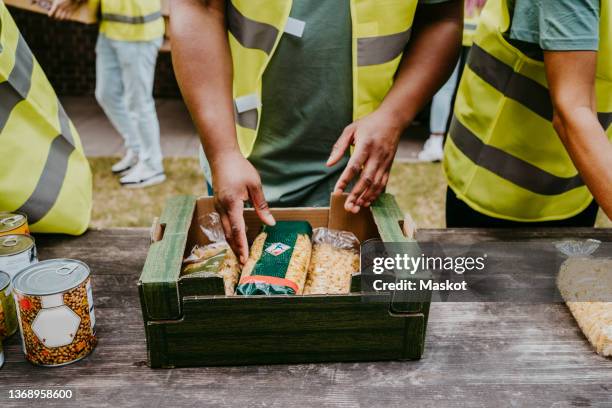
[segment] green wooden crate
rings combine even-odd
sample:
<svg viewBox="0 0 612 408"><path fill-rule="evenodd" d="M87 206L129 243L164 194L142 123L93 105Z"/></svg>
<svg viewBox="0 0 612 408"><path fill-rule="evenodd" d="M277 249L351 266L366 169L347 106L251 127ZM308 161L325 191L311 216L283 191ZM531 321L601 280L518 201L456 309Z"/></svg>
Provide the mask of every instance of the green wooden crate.
<svg viewBox="0 0 612 408"><path fill-rule="evenodd" d="M214 210L212 199L181 196L169 200L161 217L152 230L152 242L144 268L138 284L146 333L149 366L165 368L195 366L389 360L419 359L423 353L429 303L394 304L388 295L383 302L363 302L358 276L354 278L351 293L346 295L267 296L224 296L223 279L180 275L182 260L195 244L207 244L198 221ZM344 196L333 196L329 208L272 209L276 220L306 219L315 227L325 226L354 232L361 241L378 237L387 242L406 241L400 226L403 216L392 195L384 194L371 208L356 215L343 211ZM247 208L245 215L250 241L257 233L261 225L254 212Z"/></svg>

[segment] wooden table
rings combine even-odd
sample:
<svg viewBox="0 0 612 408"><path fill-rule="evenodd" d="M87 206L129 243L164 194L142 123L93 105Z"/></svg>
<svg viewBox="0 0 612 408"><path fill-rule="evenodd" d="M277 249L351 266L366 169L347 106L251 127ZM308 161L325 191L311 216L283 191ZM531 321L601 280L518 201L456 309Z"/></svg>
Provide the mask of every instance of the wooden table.
<svg viewBox="0 0 612 408"><path fill-rule="evenodd" d="M6 365L0 371L0 407L17 406L17 401L8 399L10 389L71 389L75 395L71 401L45 401L44 406L174 407L189 406L260 406L284 408L289 406L346 407L363 406L407 407L515 406L520 407L612 406L612 360L600 357L593 352L563 304L521 305L494 303L432 303L424 358L419 361L204 368L192 369L152 370L146 366L146 347L136 284L145 259L149 241L147 229L113 229L89 232L81 238L38 236L40 259L68 257L84 260L92 269L99 344L92 355L76 364L54 369L34 367L24 360L18 335L5 342ZM421 232L420 239L458 240L467 241L519 238L537 238L544 233L532 231L477 231L433 230ZM559 230L557 236L587 236L611 242L612 230ZM34 406L30 401L22 406Z"/></svg>

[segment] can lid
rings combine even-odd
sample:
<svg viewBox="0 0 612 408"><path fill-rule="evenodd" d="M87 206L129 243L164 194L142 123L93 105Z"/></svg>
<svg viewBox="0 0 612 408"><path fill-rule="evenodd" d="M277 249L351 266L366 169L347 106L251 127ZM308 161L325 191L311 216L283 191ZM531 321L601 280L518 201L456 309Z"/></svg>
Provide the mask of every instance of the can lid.
<svg viewBox="0 0 612 408"><path fill-rule="evenodd" d="M0 213L0 232L9 231L18 227L24 224L26 220L25 215L18 213Z"/></svg>
<svg viewBox="0 0 612 408"><path fill-rule="evenodd" d="M27 235L7 235L0 237L0 256L4 256L16 254L20 253L33 247L34 245L34 239Z"/></svg>
<svg viewBox="0 0 612 408"><path fill-rule="evenodd" d="M0 292L2 291L9 286L11 282L11 278L9 274L5 272L1 271L0 272Z"/></svg>
<svg viewBox="0 0 612 408"><path fill-rule="evenodd" d="M43 296L61 293L74 288L86 280L90 273L87 265L80 261L68 259L54 259L40 262L29 267L17 274L13 280L13 289L25 295Z"/></svg>

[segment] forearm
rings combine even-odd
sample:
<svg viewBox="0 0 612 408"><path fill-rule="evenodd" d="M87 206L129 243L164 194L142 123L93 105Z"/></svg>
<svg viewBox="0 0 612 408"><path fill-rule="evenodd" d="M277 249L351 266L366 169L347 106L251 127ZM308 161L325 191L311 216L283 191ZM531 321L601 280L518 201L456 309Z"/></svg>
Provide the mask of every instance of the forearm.
<svg viewBox="0 0 612 408"><path fill-rule="evenodd" d="M208 159L213 166L225 153L239 153L235 127L232 93L232 62L227 33L225 15L225 0L176 0L171 3L172 11L170 29L172 40L172 55L175 74L185 101L199 134Z"/></svg>
<svg viewBox="0 0 612 408"><path fill-rule="evenodd" d="M597 110L595 98L595 81L597 61L597 53L589 51L546 51L544 55L545 67L554 109L553 125L581 176L598 203L609 217L612 217L612 146L597 118Z"/></svg>
<svg viewBox="0 0 612 408"><path fill-rule="evenodd" d="M556 114L554 122L555 128L586 185L608 217L612 219L612 146L598 121L594 112L587 107L576 107L562 114Z"/></svg>
<svg viewBox="0 0 612 408"><path fill-rule="evenodd" d="M415 18L412 38L402 60L393 86L378 110L397 121L397 125L402 128L407 127L422 108L448 78L454 69L461 47L462 25L463 12L462 1L453 0L447 3L432 5L419 6Z"/></svg>

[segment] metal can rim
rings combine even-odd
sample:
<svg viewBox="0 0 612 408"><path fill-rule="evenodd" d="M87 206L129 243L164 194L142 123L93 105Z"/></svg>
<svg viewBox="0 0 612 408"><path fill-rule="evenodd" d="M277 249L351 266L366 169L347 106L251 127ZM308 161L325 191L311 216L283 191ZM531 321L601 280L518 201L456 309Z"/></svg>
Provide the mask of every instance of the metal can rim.
<svg viewBox="0 0 612 408"><path fill-rule="evenodd" d="M1 270L0 271L0 276L5 275L7 278L8 276L8 283L2 287L0 287L0 292L4 292L5 290L11 286L12 281L11 277L8 273Z"/></svg>
<svg viewBox="0 0 612 408"><path fill-rule="evenodd" d="M13 291L21 295L30 296L48 296L60 294L63 294L76 288L80 286L87 281L87 280L91 275L91 271L88 265L83 262L79 260L72 259L66 258L58 258L56 259L51 259L38 262L29 266L18 273L17 273L13 279L13 282L16 282L19 276L28 272L32 269L41 265L41 264L54 262L61 261L67 261L76 263L80 264L85 267L86 273L82 280L72 286L58 291L41 294L28 293L24 291L17 289L13 283Z"/></svg>
<svg viewBox="0 0 612 408"><path fill-rule="evenodd" d="M10 234L6 235L0 236L0 239L5 239L9 237L20 237L20 239L26 239L30 240L30 245L26 248L18 252L11 253L5 254L0 254L0 258L13 256L18 255L30 250L35 247L35 239L34 237L30 235L18 234Z"/></svg>
<svg viewBox="0 0 612 408"><path fill-rule="evenodd" d="M8 212L0 213L0 217L3 215L9 215L14 216L19 215L23 217L23 218L22 222L18 225L15 226L10 229L3 229L2 224L7 225L1 222L0 223L0 233L13 231L14 230L19 228L28 223L28 219L27 214L20 212L12 211L14 212Z"/></svg>

